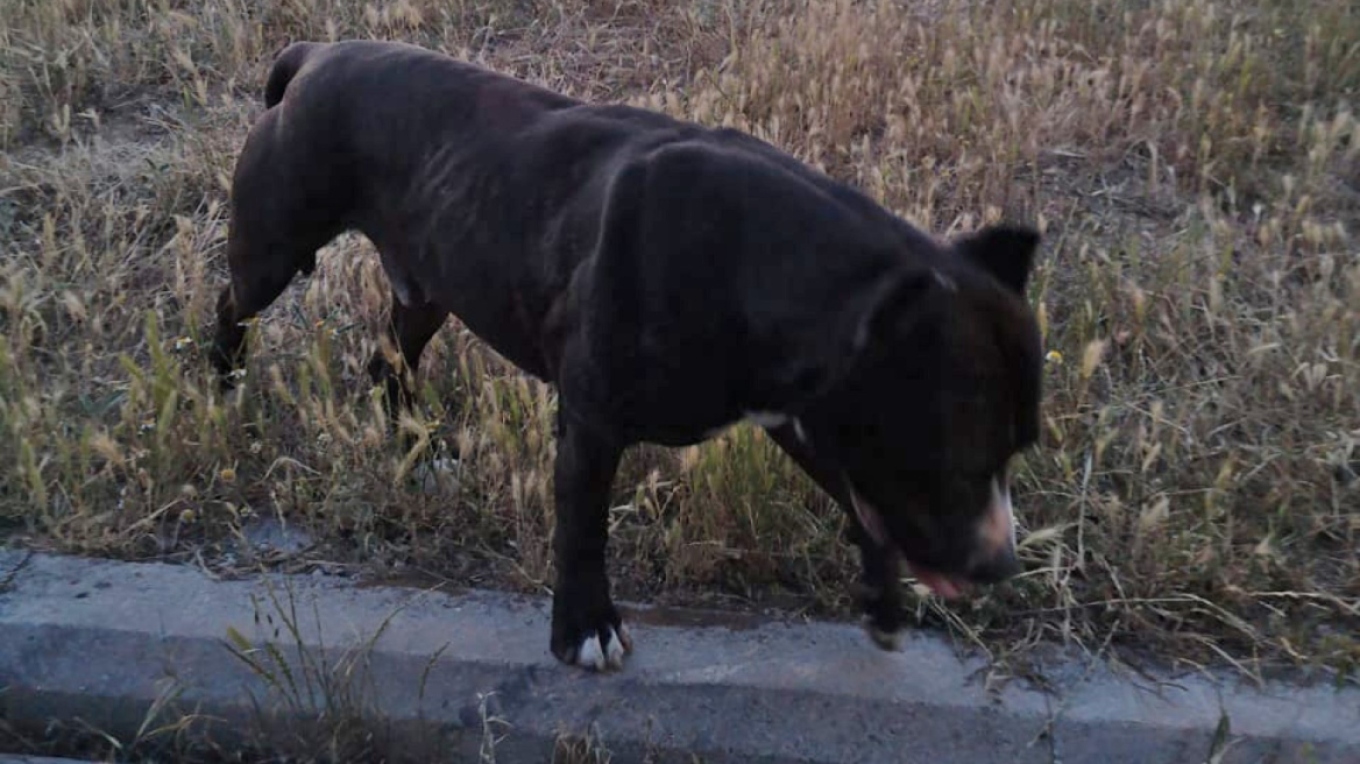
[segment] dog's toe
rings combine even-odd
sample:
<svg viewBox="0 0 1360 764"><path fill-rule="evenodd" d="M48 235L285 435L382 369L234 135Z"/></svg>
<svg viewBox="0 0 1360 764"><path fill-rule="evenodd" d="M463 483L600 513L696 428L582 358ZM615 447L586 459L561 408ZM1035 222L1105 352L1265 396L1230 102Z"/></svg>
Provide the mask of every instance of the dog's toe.
<svg viewBox="0 0 1360 764"><path fill-rule="evenodd" d="M585 640L578 650L576 664L586 668L592 668L598 671L604 670L606 666L605 654L601 649L599 638L593 635Z"/></svg>
<svg viewBox="0 0 1360 764"><path fill-rule="evenodd" d="M626 628L620 625L617 631L610 629L610 638L607 643L606 656L606 661L609 667L616 669L622 668L625 655L631 651L631 638L627 633Z"/></svg>
<svg viewBox="0 0 1360 764"><path fill-rule="evenodd" d="M607 626L600 629L599 633L590 635L583 640L575 652L574 658L566 662L580 667L600 672L621 669L626 655L632 651L632 641L626 629L621 625L617 630Z"/></svg>
<svg viewBox="0 0 1360 764"><path fill-rule="evenodd" d="M864 618L863 627L870 638L876 646L885 651L894 652L900 649L902 642L902 632L898 630L887 630L870 618Z"/></svg>

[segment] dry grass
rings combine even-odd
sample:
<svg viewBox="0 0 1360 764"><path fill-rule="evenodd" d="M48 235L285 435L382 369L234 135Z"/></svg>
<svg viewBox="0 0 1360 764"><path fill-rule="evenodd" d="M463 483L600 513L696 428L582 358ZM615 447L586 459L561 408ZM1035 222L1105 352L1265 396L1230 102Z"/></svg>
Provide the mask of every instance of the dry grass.
<svg viewBox="0 0 1360 764"><path fill-rule="evenodd" d="M475 745L478 764L497 764L499 747L509 736L527 740L495 712L494 693L477 693L477 726L462 731L430 723L394 725L383 711L369 671L375 645L402 607L392 610L374 632L343 646L328 645L314 606L310 615L286 579L281 588L266 580L264 597L253 597L255 623L268 637L256 643L229 626L223 646L257 682L234 704L241 708L227 717L203 712L198 702L185 700L185 688L173 673L157 680L157 694L138 721L125 718L106 728L78 717L48 719L42 724L11 721L0 706L0 753L114 762L174 761L183 764L342 764L350 762L405 764L472 761L465 752ZM580 732L563 727L552 742L551 764L608 764L612 754L594 726ZM415 689L418 701L423 698L428 672L441 649L431 660ZM691 764L702 764L699 756L690 754ZM649 747L646 761L651 761L655 751Z"/></svg>
<svg viewBox="0 0 1360 764"><path fill-rule="evenodd" d="M914 222L945 233L1004 216L1041 222L1048 237L1034 292L1050 349L1043 447L1027 456L1017 486L1028 574L975 603L948 607L920 598L918 612L1008 656L1050 637L1091 647L1154 646L1184 660L1229 659L1248 670L1294 663L1350 671L1360 652L1360 264L1351 235L1360 217L1360 120L1347 108L1360 87L1360 10L1340 0L1202 0L1100 4L1083 0L897 1L409 0L381 4L344 0L13 0L0 9L0 235L0 464L0 519L32 542L93 554L207 560L250 516L273 512L310 528L326 543L290 565L331 561L380 570L413 567L458 581L540 589L548 576L550 392L513 372L452 321L430 347L423 371L422 453L399 453L362 368L377 339L387 292L369 243L354 236L331 245L313 278L295 287L259 322L243 397L221 400L194 350L222 277L226 177L253 114L270 53L289 38L380 37L417 41L583 96L634 101L705 122L745 128L862 187ZM701 449L633 452L619 480L613 547L620 589L630 597L796 601L819 612L845 613L855 566L838 514L757 431L741 427ZM414 460L452 442L465 457L458 484L430 492L413 479Z"/></svg>

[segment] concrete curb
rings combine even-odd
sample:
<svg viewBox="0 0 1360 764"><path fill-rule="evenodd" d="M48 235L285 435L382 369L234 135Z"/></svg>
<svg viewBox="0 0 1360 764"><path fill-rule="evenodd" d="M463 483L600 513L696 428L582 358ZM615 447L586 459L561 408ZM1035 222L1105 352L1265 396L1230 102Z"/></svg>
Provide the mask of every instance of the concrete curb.
<svg viewBox="0 0 1360 764"><path fill-rule="evenodd" d="M296 660L269 591L287 608L290 591L308 656L368 644L366 699L408 745L419 736L456 762L478 755L487 712L509 723L495 754L498 762L549 761L557 733L596 731L616 762L685 760L694 753L705 761L1006 763L1025 762L1204 763L1223 710L1229 717L1233 742L1221 762L1360 762L1360 691L1275 685L1264 691L1194 676L1134 684L1099 666L1067 669L1055 696L1010 685L990 694L979 684L980 661L962 660L939 638L913 634L900 653L881 653L854 625L763 622L697 627L654 625L643 608L631 619L637 647L622 673L599 677L559 666L547 652L547 601L486 591L454 594L392 588L364 588L330 577L284 575L218 582L193 568L0 551L0 645L0 717L23 724L78 716L119 736L133 732L172 676L180 705L241 723L251 717L250 695L269 701L269 687L226 649L229 627L257 645L272 640Z"/></svg>

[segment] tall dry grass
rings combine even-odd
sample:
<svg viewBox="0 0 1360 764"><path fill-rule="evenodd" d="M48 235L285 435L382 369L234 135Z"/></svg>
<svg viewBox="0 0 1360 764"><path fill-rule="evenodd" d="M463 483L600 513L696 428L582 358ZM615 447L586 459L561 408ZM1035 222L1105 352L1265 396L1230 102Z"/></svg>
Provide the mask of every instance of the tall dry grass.
<svg viewBox="0 0 1360 764"><path fill-rule="evenodd" d="M222 273L226 177L252 115L270 53L290 38L394 37L435 47L586 97L627 101L750 131L863 188L912 221L945 234L1004 217L1037 221L1047 234L1034 291L1049 349L1043 446L1025 457L1016 488L1029 573L977 602L953 607L918 598L918 612L998 651L1054 638L1091 646L1154 645L1182 658L1354 667L1360 623L1360 266L1351 234L1360 214L1360 123L1350 108L1360 84L1360 10L1334 0L1201 0L1105 4L1071 0L812 1L700 0L692 3L502 0L105 2L17 0L0 9L0 138L9 149L0 172L0 432L0 517L32 541L90 553L218 560L233 531L263 512L309 526L324 544L309 557L386 569L411 566L467 581L541 588L548 574L551 391L518 375L452 321L426 352L420 419L400 424L418 435L416 453L400 453L362 369L378 338L387 291L368 242L349 236L325 249L316 275L295 287L258 322L242 397L221 399L194 351ZM615 572L626 595L691 601L730 596L845 613L855 566L838 514L757 431L742 427L699 449L630 453L613 510ZM464 459L456 480L430 486L420 460L455 443Z"/></svg>

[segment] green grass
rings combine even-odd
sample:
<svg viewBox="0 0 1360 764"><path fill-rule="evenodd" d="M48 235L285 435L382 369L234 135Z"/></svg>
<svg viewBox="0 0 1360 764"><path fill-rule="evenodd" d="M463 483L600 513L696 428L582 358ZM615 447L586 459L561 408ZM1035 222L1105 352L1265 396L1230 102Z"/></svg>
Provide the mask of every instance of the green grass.
<svg viewBox="0 0 1360 764"><path fill-rule="evenodd" d="M1114 5L1076 0L881 2L414 0L376 5L353 1L13 0L0 12L0 459L0 524L27 543L89 554L225 562L223 546L251 516L274 512L309 528L324 543L293 568L324 560L382 573L413 568L460 582L542 591L549 576L551 399L452 321L431 345L422 368L421 449L457 444L466 461L457 489L422 490L394 439L362 369L378 338L388 291L368 241L350 236L324 249L316 274L295 286L257 323L242 397L219 397L197 353L223 273L226 178L253 114L272 51L290 38L377 37L420 42L584 97L632 101L705 122L744 128L861 187L913 222L945 235L1003 217L1037 222L1047 233L1034 292L1047 343L1044 440L1021 464L1016 491L1027 574L969 604L912 597L921 620L947 627L999 657L1022 659L1031 645L1054 639L1097 649L1154 648L1170 659L1230 661L1252 673L1287 664L1351 671L1360 655L1360 267L1353 238L1360 211L1360 121L1350 109L1360 86L1360 11L1340 0L1198 0ZM632 451L618 481L611 550L620 594L656 600L790 605L825 615L848 615L856 564L838 513L759 432L742 426L700 449Z"/></svg>

